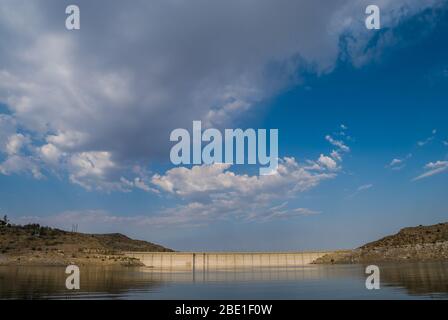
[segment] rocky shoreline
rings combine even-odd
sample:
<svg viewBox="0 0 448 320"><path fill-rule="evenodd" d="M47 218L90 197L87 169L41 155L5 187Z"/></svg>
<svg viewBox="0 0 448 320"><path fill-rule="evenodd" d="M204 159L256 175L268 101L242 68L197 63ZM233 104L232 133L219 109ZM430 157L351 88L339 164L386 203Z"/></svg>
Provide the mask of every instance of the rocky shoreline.
<svg viewBox="0 0 448 320"><path fill-rule="evenodd" d="M318 259L313 263L320 264L344 264L363 263L386 262L398 262L411 261L415 262L426 261L448 261L448 223L441 223L436 225L426 226L421 226L401 229L398 233L367 244L353 250L341 251L329 254Z"/></svg>

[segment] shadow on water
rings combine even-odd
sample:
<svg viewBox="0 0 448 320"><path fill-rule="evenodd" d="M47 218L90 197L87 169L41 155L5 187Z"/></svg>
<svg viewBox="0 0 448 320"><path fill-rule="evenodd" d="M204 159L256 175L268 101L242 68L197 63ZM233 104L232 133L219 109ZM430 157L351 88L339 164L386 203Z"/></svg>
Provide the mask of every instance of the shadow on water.
<svg viewBox="0 0 448 320"><path fill-rule="evenodd" d="M312 299L329 298L344 299L348 298L361 299L383 299L448 298L448 263L433 263L417 263L385 264L379 265L381 272L381 289L374 292L365 288L365 265L335 265L331 266L313 265L302 267L226 269L207 271L166 271L148 268L90 267L81 267L81 290L71 291L65 288L66 273L64 267L0 267L0 299L116 299L120 298L131 299L282 299Z"/></svg>

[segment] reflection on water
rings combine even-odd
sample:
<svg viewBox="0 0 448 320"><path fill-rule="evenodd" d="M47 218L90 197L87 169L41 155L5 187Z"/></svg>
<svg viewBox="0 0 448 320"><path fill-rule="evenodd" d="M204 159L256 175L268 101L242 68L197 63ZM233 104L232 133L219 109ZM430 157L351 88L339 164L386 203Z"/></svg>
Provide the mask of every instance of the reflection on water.
<svg viewBox="0 0 448 320"><path fill-rule="evenodd" d="M423 263L389 264L380 265L381 273L381 290L366 290L365 285L365 267L360 265L308 266L303 267L230 269L224 270L188 272L168 272L147 268L87 267L81 267L81 290L70 291L65 288L65 268L57 267L0 267L0 299L7 299L112 299L116 298L131 299L323 299L385 299L448 298L448 263Z"/></svg>
<svg viewBox="0 0 448 320"><path fill-rule="evenodd" d="M415 263L403 264L398 267L394 264L382 266L382 274L381 278L388 286L395 287L403 287L411 295L425 295L448 299L448 263Z"/></svg>
<svg viewBox="0 0 448 320"><path fill-rule="evenodd" d="M81 290L67 290L65 286L66 277L65 268L52 266L48 267L0 267L0 298L5 299L29 299L50 298L54 297L59 298L111 298L123 296L128 292L141 290L150 291L161 284L160 280L154 278L136 268L90 267L86 268L80 267L80 284Z"/></svg>

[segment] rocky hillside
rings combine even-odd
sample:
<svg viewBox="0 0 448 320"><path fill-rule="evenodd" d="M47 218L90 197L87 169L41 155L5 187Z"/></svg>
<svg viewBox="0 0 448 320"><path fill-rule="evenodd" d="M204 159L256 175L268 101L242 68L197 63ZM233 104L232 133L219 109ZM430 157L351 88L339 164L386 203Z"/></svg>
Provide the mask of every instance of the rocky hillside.
<svg viewBox="0 0 448 320"><path fill-rule="evenodd" d="M150 252L173 251L159 245L144 241L130 239L124 235L120 234L87 234L65 231L46 227L42 227L36 224L21 226L16 226L0 224L0 264L66 264L72 262L83 264L138 264L138 261L134 261L126 257L121 253L124 251L146 251Z"/></svg>
<svg viewBox="0 0 448 320"><path fill-rule="evenodd" d="M392 235L364 245L354 250L341 252L327 255L316 261L316 263L361 263L376 262L399 261L419 261L442 260L448 260L448 223L441 223L436 225L426 226L410 227L402 229L396 234Z"/></svg>

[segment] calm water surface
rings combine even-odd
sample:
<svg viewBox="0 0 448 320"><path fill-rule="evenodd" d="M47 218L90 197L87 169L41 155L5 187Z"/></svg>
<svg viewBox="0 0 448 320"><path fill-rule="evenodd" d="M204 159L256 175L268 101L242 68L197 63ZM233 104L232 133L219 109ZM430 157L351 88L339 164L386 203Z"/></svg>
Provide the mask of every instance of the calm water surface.
<svg viewBox="0 0 448 320"><path fill-rule="evenodd" d="M421 263L387 264L379 265L381 272L381 290L366 290L365 285L365 266L357 265L312 266L300 267L223 270L204 272L169 272L147 268L81 267L81 289L77 291L68 291L65 287L65 268L57 267L0 267L0 299L448 299L448 263Z"/></svg>

